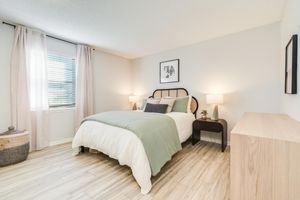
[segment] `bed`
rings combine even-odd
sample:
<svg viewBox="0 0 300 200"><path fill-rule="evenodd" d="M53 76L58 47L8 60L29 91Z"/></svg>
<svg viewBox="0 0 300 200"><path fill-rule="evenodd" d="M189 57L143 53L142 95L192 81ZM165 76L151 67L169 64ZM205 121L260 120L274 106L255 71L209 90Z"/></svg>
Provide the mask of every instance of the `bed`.
<svg viewBox="0 0 300 200"><path fill-rule="evenodd" d="M130 167L134 177L141 189L141 194L146 194L152 189L151 176L156 175L159 171L161 166L171 159L172 155L181 149L180 143L184 142L192 135L192 126L198 107L198 103L195 97L191 97L190 106L190 112L186 113L178 112L172 112L164 114L150 114L134 112L137 114L122 112L111 112L107 113L111 117L118 118L128 118L127 121L141 121L141 118L145 117L144 123L157 129L146 135L155 137L155 145L152 144L145 143L144 139L135 133L135 129L129 129L109 124L104 121L92 120L87 120L82 123L75 136L72 145L74 155L78 155L83 147L87 147L101 152L113 158L118 160L120 165L126 165ZM189 95L187 90L183 88L172 88L170 89L158 89L153 92L152 98L173 97L180 97ZM175 149L174 148L175 143L172 144L171 136L167 135L168 129L173 126L167 126L162 123L162 128L159 127L159 122L163 120L170 120L170 122L175 124L175 128L177 131L170 129L169 132L176 132L180 147ZM159 158L164 151L163 150L157 151L158 147L153 149L154 145L161 146L172 151L160 161L160 165L154 173L153 170L153 159ZM149 156L149 147L154 151L151 156ZM150 129L148 128L142 130L144 131ZM137 129L141 129L139 125Z"/></svg>

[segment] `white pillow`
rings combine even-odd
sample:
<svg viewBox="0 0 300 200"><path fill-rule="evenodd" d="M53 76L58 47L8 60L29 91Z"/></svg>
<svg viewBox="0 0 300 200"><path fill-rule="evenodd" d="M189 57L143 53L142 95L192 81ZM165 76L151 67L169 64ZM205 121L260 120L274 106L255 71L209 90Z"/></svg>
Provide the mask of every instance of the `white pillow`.
<svg viewBox="0 0 300 200"><path fill-rule="evenodd" d="M147 103L155 104L159 104L160 103L160 99L148 98L146 102Z"/></svg>
<svg viewBox="0 0 300 200"><path fill-rule="evenodd" d="M175 101L175 98L165 98L163 97L160 101L159 105L160 104L168 104L167 113L171 112Z"/></svg>

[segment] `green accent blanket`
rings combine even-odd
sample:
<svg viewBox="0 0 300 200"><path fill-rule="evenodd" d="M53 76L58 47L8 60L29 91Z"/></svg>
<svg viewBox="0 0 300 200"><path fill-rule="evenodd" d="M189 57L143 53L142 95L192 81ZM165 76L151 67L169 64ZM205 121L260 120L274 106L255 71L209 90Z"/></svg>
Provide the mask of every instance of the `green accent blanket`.
<svg viewBox="0 0 300 200"><path fill-rule="evenodd" d="M129 130L135 134L142 142L150 164L152 175L154 176L158 174L165 163L170 160L173 154L182 149L177 130L175 122L172 118L164 114L152 113L137 112L127 111L113 111L111 112L105 112L93 115L86 118L82 121L82 123L86 121L96 121L113 126Z"/></svg>

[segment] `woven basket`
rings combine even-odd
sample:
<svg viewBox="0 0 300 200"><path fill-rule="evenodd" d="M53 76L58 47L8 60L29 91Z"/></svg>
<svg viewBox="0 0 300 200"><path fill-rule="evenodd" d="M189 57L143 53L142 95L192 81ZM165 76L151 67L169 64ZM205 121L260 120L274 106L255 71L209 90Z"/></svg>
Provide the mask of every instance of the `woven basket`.
<svg viewBox="0 0 300 200"><path fill-rule="evenodd" d="M25 131L25 132L13 134L4 135L0 135L0 167L6 166L12 164L13 164L26 160L28 156L29 151L29 147L30 135L28 131Z"/></svg>

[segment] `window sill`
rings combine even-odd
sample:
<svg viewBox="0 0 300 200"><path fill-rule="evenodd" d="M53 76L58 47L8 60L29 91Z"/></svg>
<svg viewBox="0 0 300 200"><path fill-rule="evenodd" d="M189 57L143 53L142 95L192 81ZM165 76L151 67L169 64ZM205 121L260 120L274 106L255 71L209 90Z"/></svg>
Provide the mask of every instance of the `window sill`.
<svg viewBox="0 0 300 200"><path fill-rule="evenodd" d="M70 112L73 111L71 112L75 111L75 107L58 107L56 108L49 108L49 111L52 112Z"/></svg>

